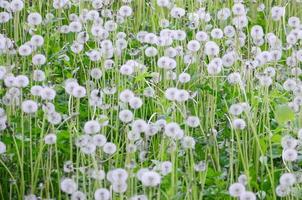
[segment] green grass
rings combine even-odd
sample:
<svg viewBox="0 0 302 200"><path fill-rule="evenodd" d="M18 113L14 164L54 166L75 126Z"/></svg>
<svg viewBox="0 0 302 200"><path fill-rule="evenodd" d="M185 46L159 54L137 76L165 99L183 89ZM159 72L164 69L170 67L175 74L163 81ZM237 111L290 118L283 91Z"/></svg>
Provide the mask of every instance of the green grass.
<svg viewBox="0 0 302 200"><path fill-rule="evenodd" d="M1 34L15 42L11 50L16 50L17 54L9 54L0 50L0 65L6 69L5 78L11 73L15 76L24 75L29 76L29 85L23 88L17 88L20 94L11 105L4 102L10 90L2 77L0 90L1 106L6 112L6 128L0 132L0 141L6 145L6 152L0 155L0 199L7 200L22 199L31 193L44 199L70 199L70 196L60 189L60 183L65 178L72 178L78 185L78 190L86 194L87 200L94 199L95 190L106 187L112 194L112 199L128 199L138 194L144 194L148 199L187 200L216 199L232 199L228 191L230 186L238 181L238 177L243 174L247 176L246 190L256 194L259 200L261 191L266 194L265 199L281 199L276 191L280 176L285 173L292 173L298 176L301 172L301 157L292 162L284 161L282 157L283 150L281 142L285 135L292 135L299 143L298 131L302 126L301 106L295 111L288 103L301 96L302 92L285 91L283 83L292 78L301 87L301 74L291 74L292 67L286 64L286 59L301 48L300 38L291 48L286 49L286 37L293 28L288 25L288 19L294 15L301 20L302 4L296 1L268 0L255 3L244 1L247 11L248 24L241 31L237 29L231 43L238 58L231 67L224 67L220 73L213 75L208 73L207 66L215 56L208 56L204 50L205 42L200 42L201 48L196 52L188 52L187 43L195 38L198 31L208 32L209 39L219 44L220 52L216 57L221 57L231 49L225 44L229 38L225 36L221 39L211 38L210 31L214 28L223 28L232 24L233 13L226 21L219 20L216 15L221 8L232 8L234 2L229 0L219 1L175 0L175 5L186 10L186 15L178 20L172 17L169 9L158 6L155 0L134 0L128 4L133 10L132 15L111 32L107 39L115 43L118 32L126 32L127 48L123 49L119 56L116 52L111 58L114 62L112 69L105 69L105 57L94 63L85 53L100 47L99 41L91 35L92 21L83 22L82 31L86 31L90 38L84 45L83 51L78 54L73 53L70 47L77 37L77 33L59 33L58 28L69 23L71 14L78 15L87 9L93 9L90 1L79 0L79 3L72 3L70 8L54 9L51 0L28 0L21 11L12 13L12 19L5 23L0 23ZM149 123L154 123L161 119L165 119L167 123L174 122L178 123L184 134L193 138L196 144L194 148L183 148L183 139L177 140L172 139L165 134L163 129L153 136L147 136L142 133L136 142L129 140L127 135L131 130L131 123L125 124L119 118L119 112L124 109L132 110L135 119L142 119ZM257 59L251 50L255 46L250 30L257 24L263 28L264 34L274 33L282 43L282 56L279 60L267 62L254 69L246 69L246 62ZM105 121L100 115L106 116L108 124L102 126L100 133L106 136L107 141L115 144L118 150L112 155L107 155L100 146L90 155L84 154L75 144L79 136L85 135L84 126L87 121L94 119L101 124ZM139 31L145 31L159 35L164 28L160 26L160 19L167 19L171 23L166 29L186 31L186 40L174 40L172 44L167 46L159 46L138 41L136 36ZM157 60L164 55L167 47L183 47L183 54L175 57L177 67L172 70L177 76L183 72L190 74L191 79L187 84L168 78L170 72L158 67ZM89 170L103 169L106 174L116 168L123 168L128 172L127 189L124 193L112 192L112 184L107 179L95 180L89 176ZM169 160L172 164L171 172L166 175L161 175L161 183L154 187L147 187L136 177L139 170L145 168L159 172L160 163ZM18 48L32 37L29 31L44 37L44 45L25 57L18 54ZM187 90L191 95L197 93L194 97L184 102L170 101L165 96L165 90L171 87ZM107 89L112 86L118 91L112 95L102 94L103 107L93 107L89 105L90 92L94 89ZM44 100L29 93L33 85L49 86L57 92L54 100ZM79 99L65 92L65 80L75 78L80 86L85 87L87 95ZM144 102L141 108L135 110L127 103L121 102L119 95L124 89L129 89ZM204 8L211 16L211 21L200 20L195 30L188 27L190 21L187 14L195 12L200 8ZM135 60L146 68L127 76L120 73L119 68L129 60ZM55 105L55 109L63 118L59 124L51 124L48 120L48 113L42 110L42 106L50 102ZM262 86L257 78L268 67L273 67L276 72L269 87ZM36 101L39 107L38 111L32 114L27 114L21 110L21 102L29 99ZM296 184L288 187L292 191L282 199L292 200L301 198L301 184L297 177ZM114 21L120 7L125 4L120 0L116 0L98 10L100 15L106 8L112 11ZM230 114L229 109L232 104L249 103L250 109L237 116ZM30 12L39 12L43 19L42 24L31 27L26 20ZM278 21L274 21L271 16L272 6L284 6L285 15ZM38 53L44 54L47 60L45 64L38 66L32 64L32 56ZM46 78L43 82L34 81L32 77L33 70L44 70ZM230 84L227 77L234 72L239 72L243 84ZM245 120L246 126L242 131L234 128L232 123L237 117ZM103 71L102 79L97 80L90 77L90 70L97 67ZM200 124L194 128L187 125L186 120L188 116L198 116ZM45 144L44 137L53 132L57 137L56 143L51 145ZM155 57L145 56L145 49L150 46L157 47L158 53ZM68 173L63 170L65 161L72 161L74 170ZM143 96L146 87L152 87L156 94L152 97ZM262 51L272 51L266 39L264 44L258 47ZM190 54L196 61L186 65L184 55ZM205 170L197 171L194 167L202 161L206 165ZM246 36L244 45L240 45L240 36L243 32ZM256 11L260 3L264 3L265 7L264 11ZM127 151L128 145L135 145L136 151ZM45 18L50 12L54 17L46 23ZM104 22L112 19L108 17L101 17ZM299 60L295 68L302 69ZM155 75L162 77L157 83ZM300 153L300 144L295 149ZM4 12L5 8L0 8L0 12Z"/></svg>

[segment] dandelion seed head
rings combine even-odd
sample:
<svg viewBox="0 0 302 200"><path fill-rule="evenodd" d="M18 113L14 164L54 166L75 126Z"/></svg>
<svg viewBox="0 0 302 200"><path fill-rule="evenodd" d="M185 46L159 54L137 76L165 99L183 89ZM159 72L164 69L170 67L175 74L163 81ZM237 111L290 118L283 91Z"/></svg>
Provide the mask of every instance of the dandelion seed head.
<svg viewBox="0 0 302 200"><path fill-rule="evenodd" d="M291 186L296 183L296 178L294 174L290 173L285 173L281 175L280 180L279 180L281 185L286 186Z"/></svg>
<svg viewBox="0 0 302 200"><path fill-rule="evenodd" d="M45 144L50 144L48 145L55 144L56 143L57 137L55 134L52 133L47 135L44 137Z"/></svg>
<svg viewBox="0 0 302 200"><path fill-rule="evenodd" d="M143 173L141 179L142 184L147 187L154 187L160 184L161 180L161 176L156 172L152 171L147 171Z"/></svg>
<svg viewBox="0 0 302 200"><path fill-rule="evenodd" d="M241 197L239 196L245 192L245 188L244 185L243 185L240 183L233 183L229 188L229 194L233 197Z"/></svg>
<svg viewBox="0 0 302 200"><path fill-rule="evenodd" d="M74 180L70 178L65 178L61 181L60 186L61 190L64 192L68 194L72 194L72 193L76 192L78 187Z"/></svg>
<svg viewBox="0 0 302 200"><path fill-rule="evenodd" d="M101 189L97 189L94 194L94 196L95 200L109 200L111 197L109 190L105 188L99 188Z"/></svg>

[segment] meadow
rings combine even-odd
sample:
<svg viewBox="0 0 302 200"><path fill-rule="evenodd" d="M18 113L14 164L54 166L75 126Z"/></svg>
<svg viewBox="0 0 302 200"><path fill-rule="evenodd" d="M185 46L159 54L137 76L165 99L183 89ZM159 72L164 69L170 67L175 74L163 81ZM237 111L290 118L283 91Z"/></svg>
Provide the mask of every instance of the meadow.
<svg viewBox="0 0 302 200"><path fill-rule="evenodd" d="M251 200L302 199L302 6L302 0L0 0L0 200L207 200Z"/></svg>

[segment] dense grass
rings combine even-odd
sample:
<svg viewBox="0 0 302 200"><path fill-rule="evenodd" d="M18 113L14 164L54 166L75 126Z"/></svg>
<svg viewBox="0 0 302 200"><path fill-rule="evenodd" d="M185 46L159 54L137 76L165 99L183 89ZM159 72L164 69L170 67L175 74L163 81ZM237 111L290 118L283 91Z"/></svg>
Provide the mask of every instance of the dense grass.
<svg viewBox="0 0 302 200"><path fill-rule="evenodd" d="M0 0L0 83L1 110L0 115L0 199L6 200L21 199L73 199L81 200L130 199L134 200L153 199L181 200L222 199L301 199L302 170L301 165L302 117L301 111L302 99L301 65L302 57L301 43L302 35L301 13L302 5L298 0L233 1L229 0L161 0L103 0L102 6L96 7L96 0L24 0L22 9L18 10L21 0L6 1ZM44 40L40 46L38 37L33 35L40 35ZM161 2L168 2L167 6L160 6ZM111 197L105 198L107 190ZM105 188L102 197L100 188ZM57 9L57 2L63 5Z"/></svg>

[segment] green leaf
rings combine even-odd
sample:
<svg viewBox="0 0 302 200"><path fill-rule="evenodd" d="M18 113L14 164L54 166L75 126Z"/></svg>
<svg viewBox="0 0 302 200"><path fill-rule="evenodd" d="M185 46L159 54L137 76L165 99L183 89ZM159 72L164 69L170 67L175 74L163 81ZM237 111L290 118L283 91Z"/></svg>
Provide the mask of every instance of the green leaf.
<svg viewBox="0 0 302 200"><path fill-rule="evenodd" d="M281 142L282 136L278 134L274 134L271 139L274 144L279 143Z"/></svg>
<svg viewBox="0 0 302 200"><path fill-rule="evenodd" d="M295 117L294 111L289 107L286 105L279 105L281 106L277 106L275 114L275 117L277 121L279 124L283 124L289 121L293 121Z"/></svg>

